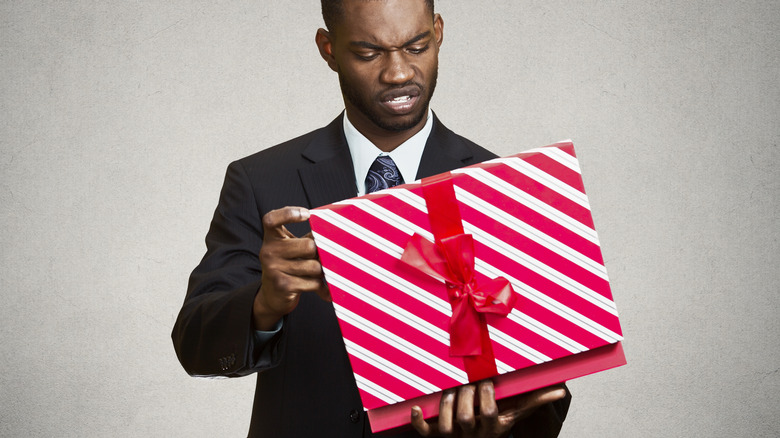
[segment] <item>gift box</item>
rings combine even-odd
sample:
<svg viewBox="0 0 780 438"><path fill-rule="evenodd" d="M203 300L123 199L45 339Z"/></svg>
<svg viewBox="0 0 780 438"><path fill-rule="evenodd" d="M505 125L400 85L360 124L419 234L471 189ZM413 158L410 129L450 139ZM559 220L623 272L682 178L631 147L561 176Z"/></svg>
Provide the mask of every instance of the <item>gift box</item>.
<svg viewBox="0 0 780 438"><path fill-rule="evenodd" d="M621 345L622 333L572 142L564 142L463 168L407 184L311 210L310 223L359 391L374 432L392 430L409 424L411 406L420 405L426 418L436 417L442 390L492 377L499 399L625 364Z"/></svg>

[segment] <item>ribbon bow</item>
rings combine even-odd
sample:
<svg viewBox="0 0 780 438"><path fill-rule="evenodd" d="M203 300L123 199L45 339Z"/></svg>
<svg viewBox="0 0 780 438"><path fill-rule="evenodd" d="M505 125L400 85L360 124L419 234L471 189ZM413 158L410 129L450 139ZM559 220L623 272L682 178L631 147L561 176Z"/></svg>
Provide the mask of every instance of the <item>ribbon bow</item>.
<svg viewBox="0 0 780 438"><path fill-rule="evenodd" d="M505 317L510 313L517 299L508 280L502 277L484 281L477 281L474 270L475 261L473 236L464 233L451 179L438 176L423 180L423 190L436 243L432 243L416 233L410 238L400 261L432 277L446 283L449 301L453 310L450 322L450 356L463 356L466 372L471 382L498 375L485 317L486 312Z"/></svg>

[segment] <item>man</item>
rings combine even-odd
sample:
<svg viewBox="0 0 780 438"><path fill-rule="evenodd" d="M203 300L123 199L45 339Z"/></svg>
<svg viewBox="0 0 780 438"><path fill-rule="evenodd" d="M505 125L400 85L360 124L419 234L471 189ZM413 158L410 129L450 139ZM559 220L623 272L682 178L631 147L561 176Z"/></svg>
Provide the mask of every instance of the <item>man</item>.
<svg viewBox="0 0 780 438"><path fill-rule="evenodd" d="M207 253L190 278L188 293L172 334L179 360L190 375L236 377L259 372L249 436L275 437L372 437L354 380L308 226L308 209L362 194L373 188L364 184L377 156L391 157L376 161L390 164L397 181L410 181L495 157L490 152L446 129L427 107L436 86L439 48L443 39L443 19L433 11L433 0L322 1L323 16L328 30L318 29L315 41L324 60L338 75L346 109L331 125L230 164L207 239ZM554 387L496 402L492 382L486 381L444 392L439 418L425 421L417 406L410 411L411 430L401 436L556 436L568 409L569 397L565 387Z"/></svg>

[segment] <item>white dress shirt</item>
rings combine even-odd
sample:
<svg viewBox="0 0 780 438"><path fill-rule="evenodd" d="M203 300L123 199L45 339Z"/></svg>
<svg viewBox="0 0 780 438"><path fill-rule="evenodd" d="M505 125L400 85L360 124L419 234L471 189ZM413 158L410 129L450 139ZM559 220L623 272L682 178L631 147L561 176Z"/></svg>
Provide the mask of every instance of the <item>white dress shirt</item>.
<svg viewBox="0 0 780 438"><path fill-rule="evenodd" d="M392 158L399 170L405 183L415 182L418 169L425 145L432 129L433 120L432 112L429 108L425 125L421 130L389 153L384 152L377 147L353 126L345 113L343 120L343 128L352 158L358 192L358 196L365 195L365 179L372 164L378 156L385 155Z"/></svg>

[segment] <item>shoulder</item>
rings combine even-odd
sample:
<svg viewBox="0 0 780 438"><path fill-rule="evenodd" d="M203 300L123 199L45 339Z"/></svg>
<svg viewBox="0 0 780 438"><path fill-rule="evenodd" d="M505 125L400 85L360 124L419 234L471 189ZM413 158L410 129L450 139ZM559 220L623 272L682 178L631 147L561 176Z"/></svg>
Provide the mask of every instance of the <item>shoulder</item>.
<svg viewBox="0 0 780 438"><path fill-rule="evenodd" d="M312 162L311 158L307 156L307 151L329 147L337 148L339 144L344 144L342 124L342 116L339 116L326 126L312 131L284 142L267 148L235 161L231 166L240 166L251 172L257 170L286 170L293 169Z"/></svg>
<svg viewBox="0 0 780 438"><path fill-rule="evenodd" d="M454 153L471 156L469 160L470 163L476 163L495 158L498 156L489 150L469 139L456 133L443 124L439 118L434 113L434 127L431 136L438 143L444 145Z"/></svg>
<svg viewBox="0 0 780 438"><path fill-rule="evenodd" d="M480 162L491 159L497 158L497 155L491 151L464 137L460 135L453 132L452 134L460 141L461 141L466 148L472 153L474 158L474 162Z"/></svg>

